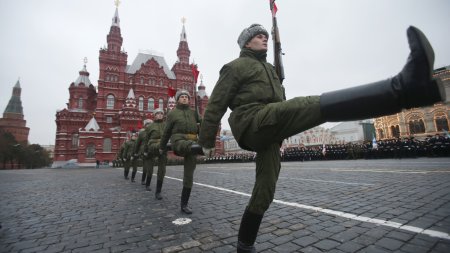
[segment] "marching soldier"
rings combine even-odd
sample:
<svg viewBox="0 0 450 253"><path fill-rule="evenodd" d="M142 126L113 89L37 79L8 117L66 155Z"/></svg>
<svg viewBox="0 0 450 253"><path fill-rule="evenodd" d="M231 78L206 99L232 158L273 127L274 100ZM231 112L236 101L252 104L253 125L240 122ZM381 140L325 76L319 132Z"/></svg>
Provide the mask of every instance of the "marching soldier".
<svg viewBox="0 0 450 253"><path fill-rule="evenodd" d="M196 144L198 131L198 125L200 121L198 114L194 110L190 109L189 104L190 95L188 91L184 90L179 90L176 94L175 98L177 103L176 107L168 113L166 124L160 145L160 152L162 153L167 150L167 143L170 137L172 150L176 155L184 157L184 166L183 187L181 197L181 211L187 214L191 214L192 210L188 207L188 203L193 185L193 177L196 166L196 155L201 148Z"/></svg>
<svg viewBox="0 0 450 253"><path fill-rule="evenodd" d="M123 152L122 152L121 156L123 160L124 164L125 172L125 179L128 179L129 172L131 165L133 168L131 182L135 182L135 176L137 172L137 157L134 156L134 148L136 141L136 133L132 133L130 140L126 141L124 144Z"/></svg>
<svg viewBox="0 0 450 253"><path fill-rule="evenodd" d="M445 92L442 85L432 78L434 55L431 45L421 31L414 27L410 27L407 32L409 45L411 50L407 63L400 73L392 78L374 83L342 90L328 92L318 96L298 97L285 101L284 89L272 65L266 62L268 33L261 25L254 24L242 31L238 39L238 43L241 49L240 57L222 67L219 79L210 97L201 127L199 141L205 155L209 156L214 153L216 134L222 117L229 107L232 111L229 121L232 132L241 148L257 152L256 163L256 180L250 200L243 215L239 228L237 252L255 252L254 244L263 215L272 202L281 166L279 146L284 139L325 122L348 121L382 116L400 112L402 109L430 105L445 99Z"/></svg>
<svg viewBox="0 0 450 253"><path fill-rule="evenodd" d="M140 157L142 158L143 166L143 170L142 174L141 183L143 185L145 185L146 176L148 176L148 172L150 164L149 157L147 157L144 153L144 149L146 145L147 141L146 139L147 133L146 135L147 128L152 121L150 119L146 119L143 123L144 123L144 128L140 130L134 147L133 153L135 158Z"/></svg>
<svg viewBox="0 0 450 253"><path fill-rule="evenodd" d="M164 121L164 112L162 108L157 108L153 113L155 121L151 124L149 126L146 131L147 137L146 135L147 144L145 147L144 152L149 158L150 163L148 172L147 176L147 180L145 183L145 187L147 191L151 191L150 184L152 179L153 171L153 165L157 159L158 165L158 169L156 185L155 199L162 200L161 190L166 172L167 156L166 152L159 153L159 147L166 123Z"/></svg>

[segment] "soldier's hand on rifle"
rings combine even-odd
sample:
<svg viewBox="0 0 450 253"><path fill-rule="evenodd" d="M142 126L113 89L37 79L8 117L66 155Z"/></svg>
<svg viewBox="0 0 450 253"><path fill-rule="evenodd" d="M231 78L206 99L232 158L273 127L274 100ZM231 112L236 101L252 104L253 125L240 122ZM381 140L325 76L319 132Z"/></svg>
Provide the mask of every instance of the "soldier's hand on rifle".
<svg viewBox="0 0 450 253"><path fill-rule="evenodd" d="M128 160L125 158L123 158L123 161L126 162Z"/></svg>
<svg viewBox="0 0 450 253"><path fill-rule="evenodd" d="M144 157L148 157L148 154L149 153L145 152L143 153Z"/></svg>
<svg viewBox="0 0 450 253"><path fill-rule="evenodd" d="M207 158L211 158L215 153L215 148L208 148L202 147L203 152L206 157Z"/></svg>
<svg viewBox="0 0 450 253"><path fill-rule="evenodd" d="M130 159L130 161L133 161L134 157L135 156L131 156Z"/></svg>

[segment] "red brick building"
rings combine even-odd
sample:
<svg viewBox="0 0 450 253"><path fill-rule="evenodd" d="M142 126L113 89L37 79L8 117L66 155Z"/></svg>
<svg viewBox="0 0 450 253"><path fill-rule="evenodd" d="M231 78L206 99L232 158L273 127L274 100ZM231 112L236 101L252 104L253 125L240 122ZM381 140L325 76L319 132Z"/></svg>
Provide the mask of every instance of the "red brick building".
<svg viewBox="0 0 450 253"><path fill-rule="evenodd" d="M18 143L24 144L24 146L28 144L28 137L30 128L26 127L26 121L24 118L23 109L21 99L21 89L19 79L13 88L12 95L5 109L3 114L3 118L0 118L0 132L8 132L12 134L15 138Z"/></svg>
<svg viewBox="0 0 450 253"><path fill-rule="evenodd" d="M121 35L120 22L117 7L107 37L107 47L99 49L99 77L97 89L91 82L85 65L79 73L78 79L70 84L69 91L70 97L66 108L57 112L56 117L57 128L55 145L54 168L70 160L75 159L80 163L92 163L97 160L108 161L115 159L117 152L131 131L140 130L144 119L153 119L153 110L161 107L166 110L170 102L168 92L169 88L177 89L187 89L192 95L196 89L196 85L190 61L190 53L184 23L182 27L179 45L177 51L178 60L170 69L163 57L145 52L140 52L129 66L128 63L128 54L122 50L123 39ZM208 100L204 85L201 81L197 94L199 111L202 116ZM218 145L220 153L220 141L218 140ZM190 105L194 106L193 98Z"/></svg>

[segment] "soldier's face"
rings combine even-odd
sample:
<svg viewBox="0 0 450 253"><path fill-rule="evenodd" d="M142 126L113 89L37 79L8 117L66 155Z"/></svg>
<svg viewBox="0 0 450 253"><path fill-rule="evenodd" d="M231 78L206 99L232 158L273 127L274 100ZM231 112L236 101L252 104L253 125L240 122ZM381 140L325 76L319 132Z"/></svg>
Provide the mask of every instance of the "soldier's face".
<svg viewBox="0 0 450 253"><path fill-rule="evenodd" d="M259 34L254 37L248 42L247 41L246 47L251 49L255 51L267 51L267 37L263 34Z"/></svg>
<svg viewBox="0 0 450 253"><path fill-rule="evenodd" d="M155 120L159 120L163 119L163 113L156 113L155 116Z"/></svg>
<svg viewBox="0 0 450 253"><path fill-rule="evenodd" d="M186 95L181 95L178 99L178 103L183 104L188 104L189 102L189 97Z"/></svg>

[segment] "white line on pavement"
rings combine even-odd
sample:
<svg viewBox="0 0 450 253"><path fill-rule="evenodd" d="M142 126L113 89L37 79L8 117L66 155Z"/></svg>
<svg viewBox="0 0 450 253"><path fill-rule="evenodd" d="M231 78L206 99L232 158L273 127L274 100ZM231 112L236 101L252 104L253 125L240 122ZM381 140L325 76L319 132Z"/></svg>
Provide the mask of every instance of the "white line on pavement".
<svg viewBox="0 0 450 253"><path fill-rule="evenodd" d="M375 184L363 183L353 183L349 182L335 181L333 181L322 180L312 179L296 178L286 177L278 177L281 179L286 179L302 181L311 181L316 182L333 183L340 184L357 185L366 185L368 186L373 185Z"/></svg>
<svg viewBox="0 0 450 253"><path fill-rule="evenodd" d="M305 205L298 203L294 202L290 202L274 199L273 202L283 205L309 210L325 213L331 215L342 217L346 218L375 224L399 229L420 234L424 234L433 237L450 240L450 234L443 232L406 225L400 223L379 219L356 215L349 213L342 212L324 208ZM248 197L252 196L249 194L220 187L199 183L194 182L195 185L197 185L213 189ZM170 179L179 181L183 181L182 179L166 176L165 177ZM137 171L141 173L141 171Z"/></svg>

